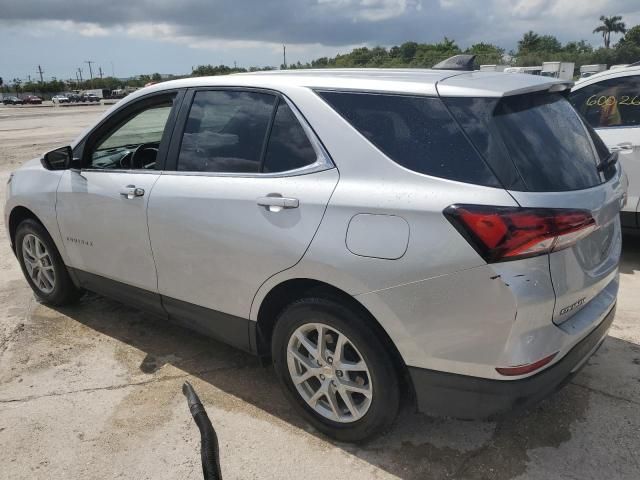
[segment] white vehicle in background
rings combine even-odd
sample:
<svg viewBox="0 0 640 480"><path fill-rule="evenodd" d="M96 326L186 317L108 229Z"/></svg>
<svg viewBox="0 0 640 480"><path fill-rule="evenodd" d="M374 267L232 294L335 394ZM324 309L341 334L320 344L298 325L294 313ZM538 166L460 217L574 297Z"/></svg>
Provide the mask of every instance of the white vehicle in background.
<svg viewBox="0 0 640 480"><path fill-rule="evenodd" d="M628 67L631 64L616 64L618 65L613 65L608 69L611 70L615 70Z"/></svg>
<svg viewBox="0 0 640 480"><path fill-rule="evenodd" d="M542 67L540 66L532 66L528 67L525 67L525 72L523 73L534 75L541 75Z"/></svg>
<svg viewBox="0 0 640 480"><path fill-rule="evenodd" d="M541 66L530 66L528 67L508 67L504 69L504 73L518 73L534 75L540 75L542 68Z"/></svg>
<svg viewBox="0 0 640 480"><path fill-rule="evenodd" d="M580 79L588 78L593 75L607 70L607 64L592 64L590 65L582 65L580 68Z"/></svg>
<svg viewBox="0 0 640 480"><path fill-rule="evenodd" d="M103 91L102 89L91 89L87 90L83 90L80 95L87 96L93 96L97 97L101 100L104 96Z"/></svg>
<svg viewBox="0 0 640 480"><path fill-rule="evenodd" d="M568 99L600 136L610 151L618 153L620 161L629 181L627 201L621 213L622 226L628 231L640 232L639 206L640 202L640 64L612 69L593 75L579 82L573 88Z"/></svg>
<svg viewBox="0 0 640 480"><path fill-rule="evenodd" d="M572 62L567 62L554 61L550 62L543 62L541 71L540 75L548 77L555 78L562 80L572 80L574 75L575 64Z"/></svg>
<svg viewBox="0 0 640 480"><path fill-rule="evenodd" d="M480 70L481 71L502 72L503 72L508 68L507 65L485 64L487 65L480 65L479 71Z"/></svg>
<svg viewBox="0 0 640 480"><path fill-rule="evenodd" d="M65 95L61 94L59 94L52 97L52 102L55 104L70 103L70 99Z"/></svg>

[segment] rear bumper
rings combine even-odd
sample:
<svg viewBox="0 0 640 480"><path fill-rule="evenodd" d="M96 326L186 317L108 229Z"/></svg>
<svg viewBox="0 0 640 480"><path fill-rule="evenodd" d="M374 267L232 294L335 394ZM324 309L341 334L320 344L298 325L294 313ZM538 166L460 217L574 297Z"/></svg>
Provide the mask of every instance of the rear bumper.
<svg viewBox="0 0 640 480"><path fill-rule="evenodd" d="M491 418L507 412L532 406L568 383L586 362L589 357L597 350L606 336L614 318L615 305L596 328L577 344L559 361L536 375L520 380L494 380L436 371L413 367L409 367L409 371L417 398L418 410L431 415L468 419Z"/></svg>

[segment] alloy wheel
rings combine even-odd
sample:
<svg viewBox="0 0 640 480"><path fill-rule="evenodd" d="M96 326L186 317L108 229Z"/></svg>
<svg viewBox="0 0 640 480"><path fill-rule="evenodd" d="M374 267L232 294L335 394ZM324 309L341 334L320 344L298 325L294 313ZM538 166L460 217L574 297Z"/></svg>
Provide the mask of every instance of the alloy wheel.
<svg viewBox="0 0 640 480"><path fill-rule="evenodd" d="M371 404L373 392L373 385L368 367L359 351L346 335L334 328L321 323L308 323L297 328L290 337L287 350L287 361L289 373L294 386L305 401L316 413L332 421L343 423L355 422L366 414Z"/></svg>
<svg viewBox="0 0 640 480"><path fill-rule="evenodd" d="M22 255L27 272L34 285L44 294L50 294L55 289L55 272L51 256L43 242L36 236L30 233L24 236L22 243Z"/></svg>

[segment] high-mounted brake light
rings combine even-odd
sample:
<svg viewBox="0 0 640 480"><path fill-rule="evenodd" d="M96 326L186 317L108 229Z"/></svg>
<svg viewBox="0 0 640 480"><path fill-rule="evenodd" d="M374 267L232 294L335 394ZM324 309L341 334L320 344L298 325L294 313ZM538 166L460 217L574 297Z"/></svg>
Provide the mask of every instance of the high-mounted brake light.
<svg viewBox="0 0 640 480"><path fill-rule="evenodd" d="M585 210L508 207L469 205L453 205L445 209L444 214L447 218L470 243L487 262L491 263L529 257L557 251L571 246L594 230L596 225L591 213Z"/></svg>

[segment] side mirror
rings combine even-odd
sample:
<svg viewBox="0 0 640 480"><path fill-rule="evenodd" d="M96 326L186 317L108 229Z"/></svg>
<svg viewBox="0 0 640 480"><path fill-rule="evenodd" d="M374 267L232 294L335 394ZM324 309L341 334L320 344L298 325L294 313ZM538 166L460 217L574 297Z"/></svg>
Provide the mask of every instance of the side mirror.
<svg viewBox="0 0 640 480"><path fill-rule="evenodd" d="M73 163L73 152L70 146L65 146L45 153L41 160L42 165L49 170L65 170L74 167Z"/></svg>

